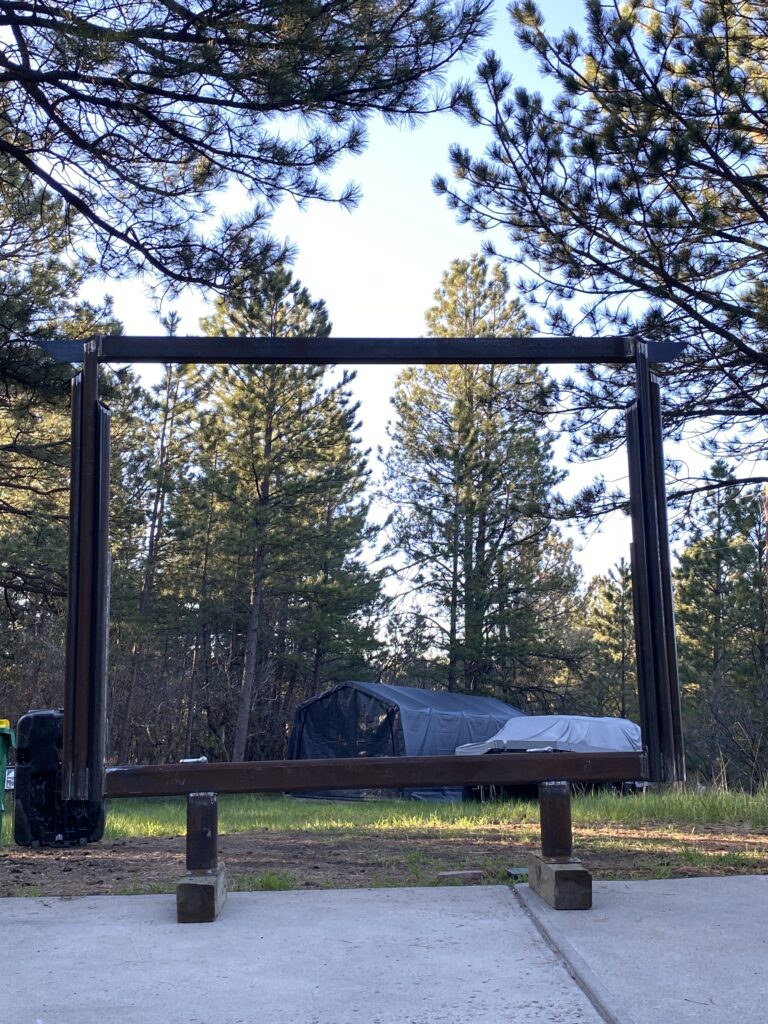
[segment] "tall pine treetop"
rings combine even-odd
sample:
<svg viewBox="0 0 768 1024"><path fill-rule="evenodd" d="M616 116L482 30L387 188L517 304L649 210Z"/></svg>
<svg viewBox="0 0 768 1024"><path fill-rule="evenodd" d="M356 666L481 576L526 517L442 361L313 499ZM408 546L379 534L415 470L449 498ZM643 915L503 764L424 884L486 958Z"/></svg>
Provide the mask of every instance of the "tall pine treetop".
<svg viewBox="0 0 768 1024"><path fill-rule="evenodd" d="M763 415L768 387L768 292L765 285L768 245L768 137L766 64L768 60L768 7L745 0L608 0L585 0L586 33L547 34L541 10L530 0L509 6L519 45L536 56L551 99L515 83L498 56L490 51L478 68L476 85L463 90L456 108L468 122L487 128L487 146L482 156L456 145L451 150L454 182L438 177L435 184L461 218L488 235L487 249L498 249L521 268L523 296L547 309L550 327L558 333L626 332L651 339L679 338L689 343L684 359L664 370L674 376L674 387L666 389L665 420L672 429L708 432L708 443L718 443L721 431L752 424ZM623 411L631 396L632 374L616 369L586 368L586 386L573 386L580 454L604 454L623 442ZM764 454L762 437L740 433L733 452L745 458Z"/></svg>
<svg viewBox="0 0 768 1024"><path fill-rule="evenodd" d="M450 60L480 39L491 0L196 0L183 4L165 0L38 0L7 0L0 9L0 154L63 201L68 212L77 213L106 270L139 269L180 285L189 283L226 289L232 268L268 266L281 251L264 231L269 210L282 196L332 198L322 176L342 153L361 151L366 115L376 110L391 118L413 118L447 103L433 89ZM251 209L210 229L211 198L231 182L237 182L250 197ZM356 198L353 187L334 197L349 205Z"/></svg>

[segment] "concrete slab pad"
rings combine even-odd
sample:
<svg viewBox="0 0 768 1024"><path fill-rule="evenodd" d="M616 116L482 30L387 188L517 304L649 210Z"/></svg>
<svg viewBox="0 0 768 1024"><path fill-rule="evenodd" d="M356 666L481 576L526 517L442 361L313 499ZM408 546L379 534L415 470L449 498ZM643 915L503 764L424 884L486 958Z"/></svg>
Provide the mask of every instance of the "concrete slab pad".
<svg viewBox="0 0 768 1024"><path fill-rule="evenodd" d="M328 891L231 894L217 922L197 925L176 924L174 896L95 897L67 900L42 898L6 899L0 902L3 932L3 988L0 1019L17 1024L250 1024L546 1024L602 1024L602 1019L508 888L490 887Z"/></svg>
<svg viewBox="0 0 768 1024"><path fill-rule="evenodd" d="M594 882L592 911L583 914L554 911L525 885L515 889L549 939L562 954L572 971L603 1009L607 1018L625 1024L763 1024L768 1018L768 876L741 876L737 877L664 880L645 882Z"/></svg>

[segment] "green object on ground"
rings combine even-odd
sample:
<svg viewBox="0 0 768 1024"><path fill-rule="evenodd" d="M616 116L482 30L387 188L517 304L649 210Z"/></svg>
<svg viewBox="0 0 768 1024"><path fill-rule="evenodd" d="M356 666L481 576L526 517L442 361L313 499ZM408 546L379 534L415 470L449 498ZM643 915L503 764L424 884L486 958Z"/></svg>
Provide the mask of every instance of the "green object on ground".
<svg viewBox="0 0 768 1024"><path fill-rule="evenodd" d="M12 745L15 747L15 738L9 719L0 719L0 780L2 780L2 790L0 790L0 843L2 843L2 832L4 807L5 785L6 771L8 751Z"/></svg>

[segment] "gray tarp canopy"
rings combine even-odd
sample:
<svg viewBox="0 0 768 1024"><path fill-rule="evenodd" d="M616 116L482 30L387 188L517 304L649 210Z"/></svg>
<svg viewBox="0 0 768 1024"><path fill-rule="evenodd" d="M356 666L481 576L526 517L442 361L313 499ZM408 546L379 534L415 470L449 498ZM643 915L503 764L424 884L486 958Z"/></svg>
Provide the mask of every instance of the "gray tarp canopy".
<svg viewBox="0 0 768 1024"><path fill-rule="evenodd" d="M545 716L525 716L507 721L496 734L483 741L458 745L455 752L459 754L482 754L494 751L535 749L550 747L560 750L583 752L616 751L642 751L640 727L634 723L624 718L556 715Z"/></svg>
<svg viewBox="0 0 768 1024"><path fill-rule="evenodd" d="M295 714L288 757L298 759L367 756L411 756L452 754L460 744L481 742L496 734L502 725L511 718L524 716L519 710L494 698L420 689L394 685L351 681L340 684L299 705Z"/></svg>

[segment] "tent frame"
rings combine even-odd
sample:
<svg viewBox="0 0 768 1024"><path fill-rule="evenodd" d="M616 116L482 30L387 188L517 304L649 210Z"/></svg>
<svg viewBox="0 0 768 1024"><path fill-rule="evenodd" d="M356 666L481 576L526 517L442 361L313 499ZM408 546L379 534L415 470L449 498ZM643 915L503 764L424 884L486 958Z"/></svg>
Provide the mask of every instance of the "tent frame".
<svg viewBox="0 0 768 1024"><path fill-rule="evenodd" d="M293 791L306 789L464 785L498 782L650 778L654 782L679 782L685 777L665 491L659 384L649 364L670 362L682 352L681 344L649 342L633 337L575 338L474 338L440 339L155 337L103 336L82 342L50 341L43 347L60 362L82 362L82 370L73 378L69 572L64 700L63 799L100 800L107 796L141 796L203 792ZM105 769L107 652L110 578L109 546L109 411L98 398L99 363L150 363L194 364L522 364L607 364L635 366L636 395L626 417L632 530L633 601L642 733L647 755L609 753L592 755L532 754L500 759L496 756L345 759L324 761L132 766Z"/></svg>

